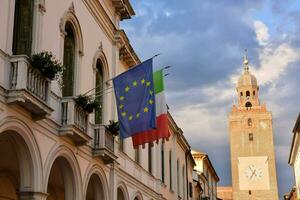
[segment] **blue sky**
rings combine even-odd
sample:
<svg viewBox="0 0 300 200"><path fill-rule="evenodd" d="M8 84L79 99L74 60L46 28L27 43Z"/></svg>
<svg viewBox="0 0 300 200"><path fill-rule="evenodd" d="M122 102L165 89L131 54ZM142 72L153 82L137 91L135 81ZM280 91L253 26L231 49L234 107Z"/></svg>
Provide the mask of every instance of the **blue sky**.
<svg viewBox="0 0 300 200"><path fill-rule="evenodd" d="M287 164L292 137L292 129L299 111L300 105L299 97L300 93L299 85L300 57L300 2L295 0L272 0L267 1L255 0L248 1L238 0L191 0L187 1L177 0L130 0L137 14L132 19L122 22L121 27L125 29L135 50L142 60L149 58L158 53L163 54L154 61L156 68L169 65L173 66L169 71L171 75L166 77L166 84L167 98L170 109L178 125L182 128L187 139L194 148L208 153L221 179L219 185L231 185L228 131L228 115L232 105L237 99L235 91L237 77L241 74L244 49L248 49L248 56L251 64L250 71L257 77L260 88L260 101L266 103L268 109L273 113L273 126L279 191L281 199L283 193L289 191L294 182L291 166Z"/></svg>

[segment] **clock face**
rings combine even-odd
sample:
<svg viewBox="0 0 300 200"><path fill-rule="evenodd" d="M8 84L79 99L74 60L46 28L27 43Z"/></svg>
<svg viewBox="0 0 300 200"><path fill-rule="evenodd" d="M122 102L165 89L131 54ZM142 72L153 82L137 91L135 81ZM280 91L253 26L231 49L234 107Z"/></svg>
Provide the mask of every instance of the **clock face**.
<svg viewBox="0 0 300 200"><path fill-rule="evenodd" d="M270 188L269 166L268 157L266 156L250 156L246 157L238 157L238 170L239 186L240 190L269 190Z"/></svg>
<svg viewBox="0 0 300 200"><path fill-rule="evenodd" d="M252 164L253 165L248 165L248 166L245 170L245 172L244 172L247 179L251 181L256 181L261 179L263 175L263 173L262 169Z"/></svg>

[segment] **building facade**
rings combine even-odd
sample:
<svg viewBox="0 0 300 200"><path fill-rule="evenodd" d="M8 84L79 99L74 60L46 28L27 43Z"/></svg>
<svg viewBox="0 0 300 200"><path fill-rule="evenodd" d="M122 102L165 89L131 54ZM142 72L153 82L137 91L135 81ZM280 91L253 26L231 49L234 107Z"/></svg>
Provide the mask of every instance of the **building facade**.
<svg viewBox="0 0 300 200"><path fill-rule="evenodd" d="M290 153L289 159L289 163L292 167L294 172L295 180L295 184L294 193L296 193L292 196L300 197L300 146L300 112L299 114L295 124L293 131L293 138Z"/></svg>
<svg viewBox="0 0 300 200"><path fill-rule="evenodd" d="M160 141L143 149L133 149L131 139L121 140L105 130L104 126L111 120L117 120L111 78L141 62L130 44L125 32L119 26L120 21L129 18L135 14L128 0L4 0L0 4L0 22L1 26L0 41L0 199L47 200L95 200L99 199L116 200L184 199L192 200L191 190L193 162L190 152L190 148L181 131L169 114L171 136L168 141ZM29 59L31 55L44 51L50 52L66 66L59 80L49 80L39 71L33 68ZM88 92L102 105L90 114L79 108L75 101L76 97Z"/></svg>
<svg viewBox="0 0 300 200"><path fill-rule="evenodd" d="M198 151L192 150L192 154L195 161L196 165L194 169L194 172L198 177L202 190L200 197L201 200L217 200L217 184L219 180L219 178L207 154Z"/></svg>
<svg viewBox="0 0 300 200"><path fill-rule="evenodd" d="M240 77L237 84L238 104L233 106L229 118L230 145L231 159L232 182L233 196L234 200L250 199L265 200L278 200L277 180L275 162L271 112L267 111L265 104L261 104L259 100L259 89L256 78L249 72L249 64L247 59L245 56L244 63L244 72Z"/></svg>

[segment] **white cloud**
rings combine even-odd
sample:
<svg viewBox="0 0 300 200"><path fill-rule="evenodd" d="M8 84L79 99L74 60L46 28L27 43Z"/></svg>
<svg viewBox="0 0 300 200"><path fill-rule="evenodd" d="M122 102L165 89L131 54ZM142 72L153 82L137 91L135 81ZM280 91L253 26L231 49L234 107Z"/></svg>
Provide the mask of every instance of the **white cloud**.
<svg viewBox="0 0 300 200"><path fill-rule="evenodd" d="M268 30L268 28L263 22L259 21L254 21L254 25L256 34L256 38L260 45L266 45L268 41L269 37Z"/></svg>
<svg viewBox="0 0 300 200"><path fill-rule="evenodd" d="M277 82L276 81L280 76L280 75L284 74L288 67L290 63L292 63L300 60L300 51L292 47L288 44L286 42L275 47L273 47L270 45L267 46L262 49L259 56L260 60L260 67L256 69L250 69L252 70L254 75L257 77L259 84L263 85L267 83Z"/></svg>

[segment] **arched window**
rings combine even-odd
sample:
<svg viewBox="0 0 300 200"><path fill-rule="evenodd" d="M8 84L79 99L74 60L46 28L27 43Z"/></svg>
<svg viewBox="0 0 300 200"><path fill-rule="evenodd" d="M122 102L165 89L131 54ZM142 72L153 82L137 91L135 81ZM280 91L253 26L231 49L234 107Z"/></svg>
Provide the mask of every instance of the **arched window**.
<svg viewBox="0 0 300 200"><path fill-rule="evenodd" d="M165 156L164 149L164 143L162 140L161 149L161 179L164 184L165 182L165 163L164 154Z"/></svg>
<svg viewBox="0 0 300 200"><path fill-rule="evenodd" d="M253 91L253 96L255 96L255 91Z"/></svg>
<svg viewBox="0 0 300 200"><path fill-rule="evenodd" d="M243 96L243 92L240 92L240 96L242 97Z"/></svg>
<svg viewBox="0 0 300 200"><path fill-rule="evenodd" d="M169 171L170 175L169 173L170 185L170 190L173 190L172 181L172 175L173 177L172 168L172 152L170 149L169 154Z"/></svg>
<svg viewBox="0 0 300 200"><path fill-rule="evenodd" d="M103 114L102 116L103 110L103 92L104 86L103 88L104 83L103 72L103 67L102 63L100 59L97 59L96 66L96 83L95 87L96 97L96 101L99 102L99 105L97 109L95 109L95 123L97 124L101 124L103 121Z"/></svg>
<svg viewBox="0 0 300 200"><path fill-rule="evenodd" d="M70 22L66 22L65 29L66 35L64 39L64 51L63 62L65 69L64 67L63 76L63 83L62 94L64 97L69 96L73 96L74 84L74 74L75 54L75 37L74 30Z"/></svg>
<svg viewBox="0 0 300 200"><path fill-rule="evenodd" d="M185 167L183 164L182 171L182 188L183 186L182 194L184 200L185 198Z"/></svg>
<svg viewBox="0 0 300 200"><path fill-rule="evenodd" d="M148 145L148 170L151 175L152 173L152 147L150 143Z"/></svg>
<svg viewBox="0 0 300 200"><path fill-rule="evenodd" d="M252 119L250 118L249 117L247 123L250 128L252 125Z"/></svg>
<svg viewBox="0 0 300 200"><path fill-rule="evenodd" d="M252 106L251 102L246 102L245 106L248 110L249 107L249 110Z"/></svg>
<svg viewBox="0 0 300 200"><path fill-rule="evenodd" d="M250 92L248 91L246 91L246 97L250 96Z"/></svg>
<svg viewBox="0 0 300 200"><path fill-rule="evenodd" d="M140 164L140 152L139 147L133 150L135 150L135 156L134 154L135 158L134 156L136 162L139 164Z"/></svg>
<svg viewBox="0 0 300 200"><path fill-rule="evenodd" d="M21 54L25 54L29 56L31 55L32 39L33 16L34 2L34 0L16 0L15 3L15 10L14 27L13 40L13 44L12 53L15 55Z"/></svg>
<svg viewBox="0 0 300 200"><path fill-rule="evenodd" d="M177 169L177 193L179 197L180 195L180 176L179 169L180 163L179 165L179 161L177 158L177 164L176 169L177 167L176 171Z"/></svg>

